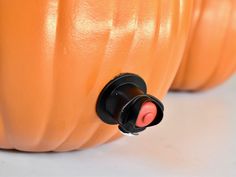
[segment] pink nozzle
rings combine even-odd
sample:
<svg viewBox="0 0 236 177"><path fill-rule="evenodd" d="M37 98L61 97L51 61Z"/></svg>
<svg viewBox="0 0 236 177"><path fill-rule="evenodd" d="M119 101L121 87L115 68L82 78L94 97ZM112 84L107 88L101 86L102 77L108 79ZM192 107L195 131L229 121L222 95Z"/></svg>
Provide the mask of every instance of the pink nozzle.
<svg viewBox="0 0 236 177"><path fill-rule="evenodd" d="M157 109L155 104L151 102L146 102L143 104L142 105L138 115L136 122L136 126L139 127L144 127L148 125L153 122L153 121L155 118L157 114Z"/></svg>

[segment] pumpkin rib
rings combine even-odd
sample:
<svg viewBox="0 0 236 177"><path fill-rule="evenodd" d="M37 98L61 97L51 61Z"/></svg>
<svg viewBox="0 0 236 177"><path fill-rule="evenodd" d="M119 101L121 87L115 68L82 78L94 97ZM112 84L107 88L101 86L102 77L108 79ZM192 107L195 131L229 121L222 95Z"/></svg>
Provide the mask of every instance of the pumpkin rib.
<svg viewBox="0 0 236 177"><path fill-rule="evenodd" d="M232 45L232 40L233 42L236 36L236 30L232 27L233 23L236 19L234 19L235 17L234 12L235 14L235 8L236 4L234 1L230 1L231 3L231 9L228 27L226 31L225 32L225 38L222 49L222 53L220 57L221 59L219 63L216 72L215 70L214 76L200 89L210 88L216 85L221 83L227 79L232 75L234 71L234 67L236 66L236 55L234 51L232 52L233 56L232 58L235 58L235 60L231 59L231 57L224 57L229 53L228 49L227 51L228 47L227 43L229 43ZM228 69L226 70L225 68L222 72L222 69L221 69L224 64L226 64L225 62L227 62L227 67L226 66L224 67ZM229 34L233 31L234 36ZM225 61L225 59L230 59L230 61ZM236 46L236 41L235 43L233 46ZM236 50L236 47L235 48Z"/></svg>
<svg viewBox="0 0 236 177"><path fill-rule="evenodd" d="M52 87L51 92L50 96L51 96L49 106L50 109L49 109L45 119L45 121L43 121L43 125L37 138L38 139L33 146L32 149L35 150L39 149L43 143L43 142L47 135L46 134L47 130L49 127L49 122L52 121L52 117L51 115L53 111L53 106L55 102L55 94L53 91L55 87L55 72L54 74L55 68L55 61L54 63L56 56L56 51L58 47L59 35L59 25L58 21L60 21L61 17L60 13L63 6L62 7L62 2L61 0L57 0L57 8L56 8L54 13L56 13L58 14L55 20L55 37L54 42L55 40L55 45L53 49L53 55L50 57L52 62L51 63L51 72L50 72L52 76L51 76L53 79L52 78L51 89ZM49 151L52 149L44 149L40 151ZM49 4L51 3L49 2L48 2ZM49 12L48 14L50 14ZM46 16L45 18L47 18Z"/></svg>
<svg viewBox="0 0 236 177"><path fill-rule="evenodd" d="M231 70L229 66L228 69L229 70L221 71L221 72L219 77L222 77L220 78L216 77L218 76L213 77L211 81L212 82L206 83L206 85L204 87L200 88L202 90L211 88L216 86L217 85L218 85L229 79L231 75L233 75L235 71L234 72L234 67L231 68ZM236 64L236 59L234 63L232 63L232 66L235 66ZM223 59L222 60L223 62Z"/></svg>
<svg viewBox="0 0 236 177"><path fill-rule="evenodd" d="M201 9L198 15L196 22L193 28L193 30L190 41L189 46L185 51L186 51L186 58L189 58L187 59L183 59L184 62L185 60L186 66L187 64L186 71L183 73L185 73L184 76L188 77L188 74L187 73L191 72L189 71L191 68L187 66L191 65L190 62L191 64L190 53L191 49L191 45L190 44L194 42L194 37L197 32L198 27L200 23L201 18L202 20L203 12L205 11L201 10L204 9L205 3L205 1L201 1L199 9ZM186 81L187 83L188 79L183 79L183 83L182 81L181 85L186 85ZM181 64L181 68L182 70L182 66Z"/></svg>
<svg viewBox="0 0 236 177"><path fill-rule="evenodd" d="M189 31L190 26L191 22L191 18L188 18L187 21L177 21L176 23L175 17L177 16L173 15L172 16L172 20L169 21L173 21L172 22L177 24L177 27L175 32L173 31L172 33L176 34L174 35L176 39L173 41L180 41L180 40L184 43L182 44L186 43L187 37L186 33L185 36L181 36L181 33L184 31ZM179 59L179 63L178 66L180 65L181 59L182 53L183 55L184 47L186 45L184 45L180 48L178 47L180 47L179 43L172 42L171 47L170 47L172 50L176 48L179 48L178 52L179 51L180 51L178 55L177 56L179 56L178 61ZM162 84L161 83L162 87L159 89L162 90L165 84L166 87L168 87L171 85L171 81L173 80L168 81L165 79L164 78L166 77L163 77L164 80ZM190 1L186 2L185 1L185 5L191 8L193 8L193 1L189 2ZM168 61L170 61L166 63L169 65L170 68L170 62L174 56L176 59L176 53L175 55L173 52L173 56L170 56ZM178 8L175 9L177 12L173 14L180 14L180 2L179 0L179 4ZM189 13L193 10L189 10L189 12L186 8L186 12L184 12L180 15L185 15L187 13L191 14ZM177 72L178 67L177 66L174 70L174 68L172 68L172 71L175 70L175 72L173 72L173 74ZM170 70L166 70L165 74L166 76L169 75ZM177 19L179 20L181 16L179 16ZM174 74L173 77L174 79ZM183 9L185 9L184 7ZM184 25L184 29L183 27ZM171 51L170 53L172 53ZM164 92L163 94L165 94Z"/></svg>
<svg viewBox="0 0 236 177"><path fill-rule="evenodd" d="M140 4L140 0L136 2L138 2L138 3L135 13L134 17L135 16L134 20L135 24L136 25L132 25L134 26L132 33L132 38L130 44L129 49L127 53L125 62L123 63L123 67L126 68L126 65L128 65L128 63L132 60L134 59L131 57L130 58L131 52L132 51L133 51L135 47L136 42L134 42L138 40L134 40L137 38L137 30L139 27L139 20ZM123 69L125 70L120 71L123 73L127 71L127 69Z"/></svg>
<svg viewBox="0 0 236 177"><path fill-rule="evenodd" d="M54 92L51 94L53 99L55 100L51 102L54 104L50 106L51 110L50 112L52 112L46 117L48 117L44 123L44 128L39 139L41 139L35 147L35 150L40 151L37 149L41 149L41 151L53 151L56 147L62 143L64 143L65 140L64 140L68 133L68 135L70 135L70 131L64 134L64 137L60 137L60 141L59 141L55 144L50 144L48 148L44 149L45 147L42 149L41 145L42 145L44 140L48 138L47 137L50 133L51 126L50 122L54 122L53 117L52 111L56 105L55 106L56 100L55 92ZM64 22L63 21L62 17L59 12L62 12L65 4L58 6L60 7L58 13L60 14L59 15L56 24L57 24L56 40L57 42L56 41L55 51L55 56L53 57L55 61L58 56L57 53L58 50L60 50L61 46L59 42L59 41L63 41L62 40L60 33L60 29ZM54 80L54 81L58 81L55 78L59 76L55 76L55 72L52 72L54 76ZM51 85L54 85L54 89L57 84L56 82L55 82ZM59 0L59 3L62 4L62 1ZM53 71L55 71L55 64L54 67Z"/></svg>
<svg viewBox="0 0 236 177"><path fill-rule="evenodd" d="M77 135L72 134L76 131L78 131L76 130L81 128L78 128L82 126L80 124L79 126L80 118L78 122L77 120L77 124L76 122L73 127L75 128L71 129L69 133L68 132L68 137L64 137L63 139L65 140L62 140L62 144L60 143L59 142L59 146L63 146L68 140L69 139L72 137L77 136ZM101 64L101 66L96 68L97 72L93 72L92 74L97 77L99 75L95 74L100 72L99 71L102 66ZM96 88L91 88L90 90L89 88L89 92L93 92L98 89ZM109 35L106 36L108 36L106 41L108 41L106 42L105 42L104 46L107 46L107 43L110 39L109 40ZM88 96L87 95L87 99L90 100L89 97L91 96L91 99L93 97L88 93L88 95L90 95L90 96ZM87 128L92 130L94 128ZM99 79L97 79L97 82L99 82ZM89 131L91 130L87 130L85 131ZM86 110L86 108L83 109ZM78 136L81 137L81 135ZM111 33L106 33L109 34ZM94 85L96 85L95 83Z"/></svg>
<svg viewBox="0 0 236 177"><path fill-rule="evenodd" d="M223 51L226 42L226 38L229 31L229 27L231 23L231 21L229 17L231 17L232 11L233 13L233 9L232 5L228 5L230 6L230 10L229 15L225 18L229 20L228 21L225 28L223 28L227 30L224 30L224 32L223 39L221 43L221 47L219 48L223 49L221 50L217 60L217 64L212 71L212 73L208 75L210 76L209 77L204 79L206 80L204 81L197 87L196 88L197 90L201 90L205 88L207 84L207 83L211 83L214 78L215 77L216 77L217 70L219 69L220 65L220 64L222 60Z"/></svg>
<svg viewBox="0 0 236 177"><path fill-rule="evenodd" d="M105 142L103 143L106 144L117 139L122 136L118 131L117 133L116 133L109 139Z"/></svg>
<svg viewBox="0 0 236 177"><path fill-rule="evenodd" d="M175 14L175 13L172 12L176 10L177 12L176 14L179 14L180 10L180 1L178 1L178 6L172 10L172 8L169 12L171 13L167 15L170 17L165 18L166 20L166 25L170 25L168 24L168 20L172 24L174 23L179 24L179 18L174 18L176 17L172 14ZM165 72L161 74L164 76L162 80L162 84L159 85L161 85L159 89L162 90L163 88L166 84L167 80L165 79L169 71L170 70L165 70ZM175 33L175 34L179 34L177 32L178 29L177 28L174 30L172 27L172 31L170 33L170 38L167 38L171 41L170 39L172 39L174 31L177 31ZM166 64L168 69L168 67L169 67L171 63L172 57L170 56L167 61ZM169 43L171 44L166 46L170 46L172 47L169 47L173 49L174 45L174 42L171 42L173 43ZM167 45L169 42L170 41L167 41ZM177 22L174 20L175 19L177 20ZM175 3L175 1L172 2ZM166 19L171 19L169 20ZM171 51L170 52L171 54Z"/></svg>
<svg viewBox="0 0 236 177"><path fill-rule="evenodd" d="M102 76L102 72L101 72L104 68L106 66L104 62L99 62L103 64L98 68L100 68L99 71L101 71L97 73L99 73L96 78L98 79L95 79L95 84L93 85L96 85L99 81L100 83L100 77L102 77L101 74ZM86 141L87 141L91 138L89 137L92 137L95 132L95 131L86 139L88 140L83 141L81 144L77 145L76 149L77 148L80 148L82 144L86 143ZM103 60L105 59L107 55L105 53L108 52L108 44L111 42L108 42L105 48L106 48L104 53L103 55ZM62 149L63 147L67 142L66 141L58 147L56 148L58 149ZM101 125L101 124L97 126L96 129L98 129ZM114 26L110 29L113 30L114 30L115 27ZM111 31L109 34L110 34L113 32ZM71 135L74 133L72 132L70 135ZM114 15L111 16L114 18ZM78 128L78 124L77 127L74 128ZM68 139L71 137L66 138ZM109 35L110 37L112 36L110 35ZM110 38L109 41L111 40Z"/></svg>
<svg viewBox="0 0 236 177"><path fill-rule="evenodd" d="M186 54L184 57L174 81L171 87L172 90L202 90L207 89L219 84L225 80L230 77L231 72L231 68L234 67L235 58L233 54L233 46L235 46L234 41L235 37L233 24L234 19L234 15L231 14L235 11L235 1L212 1L208 0L203 2L204 4L200 11L204 16L199 16L200 22L196 26L192 36L192 41L188 43L185 51L189 53L186 58ZM188 61L187 68L184 68L182 65ZM185 82L180 83L179 80L183 80ZM205 39L208 45L204 44ZM201 68L201 61L204 66ZM212 14L209 17L209 12ZM202 74L198 75L199 71ZM209 49L209 51L205 49L205 48ZM204 30L206 31L204 34Z"/></svg>
<svg viewBox="0 0 236 177"><path fill-rule="evenodd" d="M67 141L72 137L77 128L78 130L79 128L80 119L78 119L71 130L64 136L63 140L59 143L53 148L51 148L56 150L60 149L63 149L63 145L64 146L68 143ZM96 67L96 72L92 72L93 76L95 76L95 83L100 82L99 81L99 74L102 69L103 65L101 64L103 63L105 58L105 54L107 51L107 49L103 50L105 51L103 55L102 59L98 64L97 69ZM111 31L113 28L113 23L112 25L109 29L105 44L104 45L105 47L103 48L107 48L108 45L111 39L110 33L111 35ZM91 92L95 92L93 91L97 89L93 87L94 88L89 89L89 91L88 95L91 95ZM79 148L84 142L88 141L85 139L84 141L80 143ZM95 127L97 127L94 129L96 129L100 126L98 122ZM114 9L113 9L112 14L113 12L112 18L114 15ZM90 139L90 136L87 136L87 139ZM94 132L94 130L92 134L91 132L91 137ZM95 86L97 84L94 84L94 85ZM114 7L114 5L112 6Z"/></svg>
<svg viewBox="0 0 236 177"><path fill-rule="evenodd" d="M148 2L139 1L137 10L136 11L135 22L135 26L132 41L128 52L127 53L126 61L124 62L123 67L120 72L136 72L134 71L133 70L133 65L139 65L141 61L139 60L144 60L148 62L146 63L151 63L155 61L153 57L145 58L142 59L138 57L135 56L138 55L134 52L139 52L139 48L138 42L141 41L146 43L145 46L146 47L145 52L146 52L152 48L152 41L154 37L155 39L155 32L148 35L153 37L148 37L148 39L142 40L142 36L144 32L143 27L144 25L142 24L143 20L138 17L142 15L142 10L144 10L140 7L143 3L144 4ZM156 24L157 19L160 19L158 11L155 9L155 13L153 14L151 14L152 19L156 19L154 21L155 26L154 27L154 31L160 30L159 29L159 25ZM146 68L143 68L143 72L142 77L146 78ZM159 5L158 2L157 5ZM149 14L148 14L149 16L151 15Z"/></svg>
<svg viewBox="0 0 236 177"><path fill-rule="evenodd" d="M91 126L91 129L93 129L93 131L87 131L86 137L79 141L79 145L77 142L75 146L68 147L66 146L70 146L68 144L69 138L70 140L72 134L65 139L59 143L53 148L53 151L61 152L66 151L70 151L80 149L82 145L89 141L92 136L93 138L93 136L95 132L99 127L101 125L97 124L94 124L94 126Z"/></svg>
<svg viewBox="0 0 236 177"><path fill-rule="evenodd" d="M154 32L153 35L151 43L149 49L149 53L151 53L153 54L149 57L151 58L155 58L156 54L157 43L159 36L160 28L161 12L160 14L161 9L160 8L161 6L158 0L157 2L157 6L156 4L157 9L156 12L155 23L154 23L156 27ZM152 72L150 72L150 73L147 77L147 82L150 82L152 76ZM157 58L155 61L154 59L151 65L156 65L157 63ZM151 52L154 51L156 52Z"/></svg>
<svg viewBox="0 0 236 177"><path fill-rule="evenodd" d="M164 25L168 25L173 26L167 23L169 22L173 23L173 17L172 12L168 12L172 10L167 9L168 8L172 9L171 8L169 4L166 3L168 3L172 4L173 2L162 1L161 7L165 7L161 9L165 9L163 10L160 9L159 16L159 27L157 35L157 40L155 41L156 43L154 51L154 56L156 56L159 51L165 47L162 46L167 46L168 42L167 38L164 36L163 35L161 39L161 36L164 32L163 33L162 29L166 29ZM150 73L148 78L147 79L147 83L155 83L155 78L152 77L154 72L155 74L156 72L156 68L153 68ZM158 82L162 83L160 85L164 83L165 81L166 80L164 76L166 76L167 72L166 70L165 74L162 74L161 80ZM154 59L154 61L153 65L158 66L158 62L159 62L157 58ZM166 67L167 67L171 57L168 57L167 59L164 57L165 60L167 60L165 68ZM165 41L158 45L159 40L163 41L163 39L167 39ZM172 36L172 31L170 31L168 37L171 38ZM156 92L158 92L158 90L161 90L161 87L158 87ZM179 8L179 3L177 8L178 10ZM166 7L163 5L165 5L168 7ZM156 79L157 81L159 80L157 79ZM152 90L151 92L153 92ZM169 13L171 14L168 14ZM170 20L167 20L168 19ZM166 21L163 21L164 20Z"/></svg>
<svg viewBox="0 0 236 177"><path fill-rule="evenodd" d="M93 127L91 124L86 130L86 136L82 137L84 138L79 140L81 141L76 142L76 147L68 148L64 148L67 147L67 144L70 144L70 139L74 137L72 136L75 136L77 130L79 130L81 125L83 124L82 120L78 120L73 129L71 129L70 133L66 134L69 136L64 137L62 141L59 143L53 148L52 149L56 151L58 151L73 150L78 149L92 137L94 137L93 136L97 129L101 126L102 122L99 120L93 123ZM84 111L86 109L85 107ZM81 135L80 136L81 138Z"/></svg>
<svg viewBox="0 0 236 177"><path fill-rule="evenodd" d="M203 5L204 2L201 0L199 0L194 2L197 4L193 4L197 6L195 7L194 5L193 8L192 19L193 21L191 25L190 30L188 37L187 43L185 47L184 53L183 54L183 58L185 59L182 59L180 65L181 67L178 68L177 72L172 84L176 85L178 87L179 87L178 85L185 85L185 83L186 81L184 76L188 73L188 67L187 67L189 64L189 60L188 60L184 58L189 58L189 53L186 51L190 50L190 45L188 44L191 44L193 40L193 37L196 31L196 27L198 26L200 18L202 15L202 11L199 9L202 9ZM194 16L196 11L197 11L201 12L197 15L195 22L194 20Z"/></svg>
<svg viewBox="0 0 236 177"><path fill-rule="evenodd" d="M5 125L6 123L6 120L4 118L6 115L2 117L1 121L4 126L2 128L2 140L5 145L5 143L10 145L8 146L12 148L10 149L16 149L16 148L12 139L11 140L11 135L9 134L9 128ZM6 133L7 131L8 133Z"/></svg>
<svg viewBox="0 0 236 177"><path fill-rule="evenodd" d="M136 18L136 24L137 28L135 32L134 30L134 35L132 41L131 47L129 50L127 58L125 62L124 63L124 69L120 72L135 72L134 68L133 70L133 65L138 65L142 62L140 60L146 61L149 64L153 63L157 60L156 59L155 57L144 58L146 59L137 58L137 54L135 53L134 55L134 50L135 52L139 51L137 44L137 42L139 38L141 39L142 37L140 33L144 31L141 31L139 34L137 30L142 29L142 25L139 18ZM158 36L155 32L153 33L152 34L152 38L148 39L146 42L145 46L147 46L147 49L145 49L145 53L146 52L152 48L152 41L156 34ZM148 81L146 77L147 70L149 70L149 68L141 68L143 69L143 73L142 75L147 82L149 82ZM157 18L160 23L161 16L160 18L159 12L155 13L155 23ZM159 31L160 24L158 24L157 26L156 24L154 31ZM139 6L139 12L141 8ZM159 9L158 7L156 11ZM156 55L157 54L153 55L156 56ZM142 3L144 3L143 1ZM132 50L132 54L131 52ZM148 47L149 46L151 47Z"/></svg>
<svg viewBox="0 0 236 177"><path fill-rule="evenodd" d="M17 119L12 119L12 115L7 115L3 117L4 119L4 126L7 130L8 134L8 138L10 142L14 145L14 149L24 150L33 149L38 140L37 139L38 135L40 131L38 131L42 128L41 123L45 121L43 120L38 120L38 122L37 129L35 129L28 135L27 136L22 142L19 140L22 135L17 133L19 132L18 127L19 122L17 122ZM36 80L38 79L38 73L42 72L41 68L43 63L52 63L50 62L52 61L48 62L48 56L50 56L51 52L50 52L52 48L48 42L47 45L43 46L40 40L38 46L37 50L44 50L45 48L45 53L44 53L40 55L36 58L38 66L39 69L37 71L33 72ZM41 81L42 84L40 89L35 93L31 94L34 98L38 95L43 95L47 97L49 92L47 90L50 90L48 85L46 91L45 88L46 88L44 83L49 80L51 81L50 77L47 75L45 80L45 75L42 75L40 79L39 84ZM51 99L49 99L43 100L37 100L39 101L43 101L43 106L41 113L44 114L48 111L48 106L45 107L45 105L48 105L46 101ZM37 18L42 19L46 18L40 13L43 13L47 5L47 4L42 3L43 7L39 14ZM5 73L5 74L12 75L12 71L8 68L3 68L6 70L4 71L3 69L2 75ZM41 37L44 38L46 34L45 34L43 30L42 33L36 35L38 35L37 39ZM27 85L25 91L29 90L30 87L34 86L35 83L33 81L32 85ZM9 83L3 80L3 87L7 87L6 86L5 84L9 84ZM43 67L43 71L44 69L46 73L49 68L47 67ZM32 23L31 19L27 19L28 23ZM22 85L24 85L24 76L23 78L19 78L23 81ZM9 97L5 98L2 99L7 99L6 102L9 102ZM6 110L7 109L13 109L6 104L7 106ZM7 67L10 63L4 63ZM13 42L19 43L18 38L17 40ZM33 66L32 68L34 68L35 63L32 62ZM2 15L7 15L8 19L9 18L8 14L4 14ZM28 40L30 39L27 39L27 41L26 45L28 45ZM30 108L32 107L28 107L29 111L31 111ZM15 126L17 130L13 130ZM32 81L32 77L29 81L29 82ZM23 130L25 125L24 124L22 128ZM12 60L13 63L17 61ZM7 25L11 25L11 21L10 23ZM9 41L9 43L12 43L12 41ZM19 92L19 89L15 91ZM33 101L32 104L36 104ZM42 25L44 28L44 23ZM32 26L35 28L34 24ZM18 76L16 76L17 80ZM19 98L23 98L22 96ZM12 91L12 88L8 88L11 89ZM20 95L19 93L16 94ZM28 69L27 66L26 69ZM30 126L27 127L30 128ZM15 12L18 13L20 12ZM46 41L49 42L51 41ZM28 99L27 102L29 101Z"/></svg>
<svg viewBox="0 0 236 177"><path fill-rule="evenodd" d="M181 64L181 60L180 62L179 66ZM177 74L177 70L178 70L177 68L176 72ZM189 35L189 34L188 33L188 35Z"/></svg>
<svg viewBox="0 0 236 177"><path fill-rule="evenodd" d="M149 50L150 53L153 53L151 57L153 61L151 65L156 66L158 66L159 61L158 58L156 58L158 51L158 45L160 34L161 22L163 17L161 13L162 13L161 9L162 5L159 0L157 3L157 9L155 21L156 28L154 33L153 36L153 37ZM152 83L158 82L157 79L153 77L153 74L156 74L156 68L152 68L150 72L146 79L147 83L151 83L152 80ZM162 79L164 80L164 76ZM159 89L158 87L157 89ZM153 92L152 90L151 92ZM156 82L155 80L156 79Z"/></svg>
<svg viewBox="0 0 236 177"><path fill-rule="evenodd" d="M86 142L79 147L79 148L84 149L89 148L89 147L97 145L98 146L102 144L112 137L119 131L113 127L108 127L110 128L104 129L101 125L93 134L93 136ZM106 133L109 132L111 133ZM110 131L111 130L113 131Z"/></svg>
<svg viewBox="0 0 236 177"><path fill-rule="evenodd" d="M160 18L161 12L160 14L161 8L160 10L161 5L160 5L159 1L155 2L157 3L156 6L157 7L155 13L156 14L155 17L154 23L156 28L155 28L152 39L151 44L149 49L149 53L152 53L152 51L156 49L156 47L159 35L158 36L160 29ZM155 55L155 54L154 52L151 57L153 58ZM156 61L155 59L154 61Z"/></svg>
<svg viewBox="0 0 236 177"><path fill-rule="evenodd" d="M13 149L12 145L10 144L8 140L6 135L6 131L4 127L4 125L2 121L2 116L0 113L0 148L9 149Z"/></svg>
<svg viewBox="0 0 236 177"><path fill-rule="evenodd" d="M177 9L176 7L173 11L176 10L178 15L177 17L174 15L172 15L172 20L171 20L174 26L174 22L176 22L176 26L178 27L174 28L173 29L173 30L176 29L175 36L177 36L177 37L174 38L177 38L178 36L179 34L179 29L180 31L179 26L183 27L182 26L185 24L181 25L178 25L182 22L179 20L180 8L181 8L180 5L180 1L177 1L178 3ZM171 68L170 67L171 62L169 62L173 59L172 58L170 55L168 62L167 60L167 68ZM171 84L172 80L168 80L164 79L164 81L162 81L166 84L165 85L169 85ZM175 49L175 45L176 46L180 45L175 43L177 42L174 42L178 40L174 40L173 44L171 45L172 47L172 51L174 47ZM171 71L167 70L166 70L164 75L166 76L170 74L167 74ZM162 88L164 85L164 83L161 88L160 86L161 91L162 90L164 89ZM179 64L181 60L181 59L179 56ZM177 72L177 68L176 66L176 70ZM166 93L168 91L167 89ZM170 52L172 53L171 50ZM175 2L174 0L173 2ZM166 77L162 77L164 78Z"/></svg>
<svg viewBox="0 0 236 177"><path fill-rule="evenodd" d="M129 64L131 60L134 60L134 58L132 58L132 54L131 51L134 51L136 47L139 38L138 31L141 27L140 22L140 10L141 6L140 4L140 0L136 1L139 2L136 4L138 4L136 9L135 18L134 17L135 24L133 29L133 33L129 48L128 53L127 51L127 56L125 61L124 64L125 67L124 68L127 68L127 64L129 68ZM127 70L125 69L125 71L121 71L121 72L125 72Z"/></svg>

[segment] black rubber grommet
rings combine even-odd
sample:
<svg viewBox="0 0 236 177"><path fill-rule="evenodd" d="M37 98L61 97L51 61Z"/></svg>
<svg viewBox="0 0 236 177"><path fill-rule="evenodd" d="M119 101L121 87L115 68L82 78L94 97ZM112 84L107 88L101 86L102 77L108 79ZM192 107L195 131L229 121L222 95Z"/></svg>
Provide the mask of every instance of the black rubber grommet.
<svg viewBox="0 0 236 177"><path fill-rule="evenodd" d="M106 123L111 125L118 124L120 129L123 133L127 133L136 134L146 129L146 127L153 126L159 123L162 119L163 115L164 107L160 100L150 95L146 94L147 90L146 84L143 79L139 76L135 74L129 73L124 73L126 74L121 74L116 77L107 84L102 90L98 98L96 106L96 111L101 120ZM136 127L136 120L140 111L141 107L145 102L151 102L155 104L158 113L153 121L148 125L144 127Z"/></svg>

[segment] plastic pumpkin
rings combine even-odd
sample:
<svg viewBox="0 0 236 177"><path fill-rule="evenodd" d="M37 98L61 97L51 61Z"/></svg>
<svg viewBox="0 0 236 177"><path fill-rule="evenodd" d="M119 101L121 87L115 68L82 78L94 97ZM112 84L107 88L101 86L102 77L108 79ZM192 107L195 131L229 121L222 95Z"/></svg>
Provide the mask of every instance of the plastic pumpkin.
<svg viewBox="0 0 236 177"><path fill-rule="evenodd" d="M0 1L0 148L7 149L16 149L24 151L64 151L85 148L110 141L120 136L117 127L104 124L95 113L95 105L99 94L106 83L120 73L135 73L143 77L147 84L149 93L161 99L166 93L172 82L172 90L190 90L205 89L217 85L229 77L236 69L236 32L235 23L236 3L232 0L216 1L212 0L170 1L151 0L146 2L142 1L100 1L96 2L87 0L79 1L65 1L43 0L35 2L27 0L23 3L16 0Z"/></svg>
<svg viewBox="0 0 236 177"><path fill-rule="evenodd" d="M97 116L95 112L95 103L99 93L105 84L119 73L129 72L138 74L146 80L149 92L161 99L168 90L179 66L190 29L192 12L194 4L192 0L161 1L157 0L143 1L130 0L112 1L101 0L95 2L91 0L73 1L45 0L36 1L28 0L21 1L17 0L0 1L0 140L0 147L6 149L15 149L25 151L64 151L84 148L107 142L119 136L117 127L104 124Z"/></svg>
<svg viewBox="0 0 236 177"><path fill-rule="evenodd" d="M217 85L229 78L236 70L236 1L232 0L206 0L204 1L195 1L196 4L193 17L191 30L185 51L184 56L177 74L171 88L174 90L193 90L206 89Z"/></svg>

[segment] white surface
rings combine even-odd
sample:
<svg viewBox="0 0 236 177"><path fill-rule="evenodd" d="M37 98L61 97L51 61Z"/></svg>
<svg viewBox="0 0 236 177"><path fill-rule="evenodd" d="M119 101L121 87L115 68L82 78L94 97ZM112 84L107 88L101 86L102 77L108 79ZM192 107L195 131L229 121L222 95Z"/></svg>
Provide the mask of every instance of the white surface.
<svg viewBox="0 0 236 177"><path fill-rule="evenodd" d="M188 93L170 93L166 98L164 102L166 108L164 120L159 126L149 129L136 137L124 137L112 143L101 146L93 149L64 153L42 153L38 154L28 153L22 153L11 151L0 151L0 177L17 176L17 177L24 176L64 176L68 177L81 176L110 176L139 176L182 177L200 176L201 177L236 177L236 77L235 77L222 86L207 92L190 94Z"/></svg>

